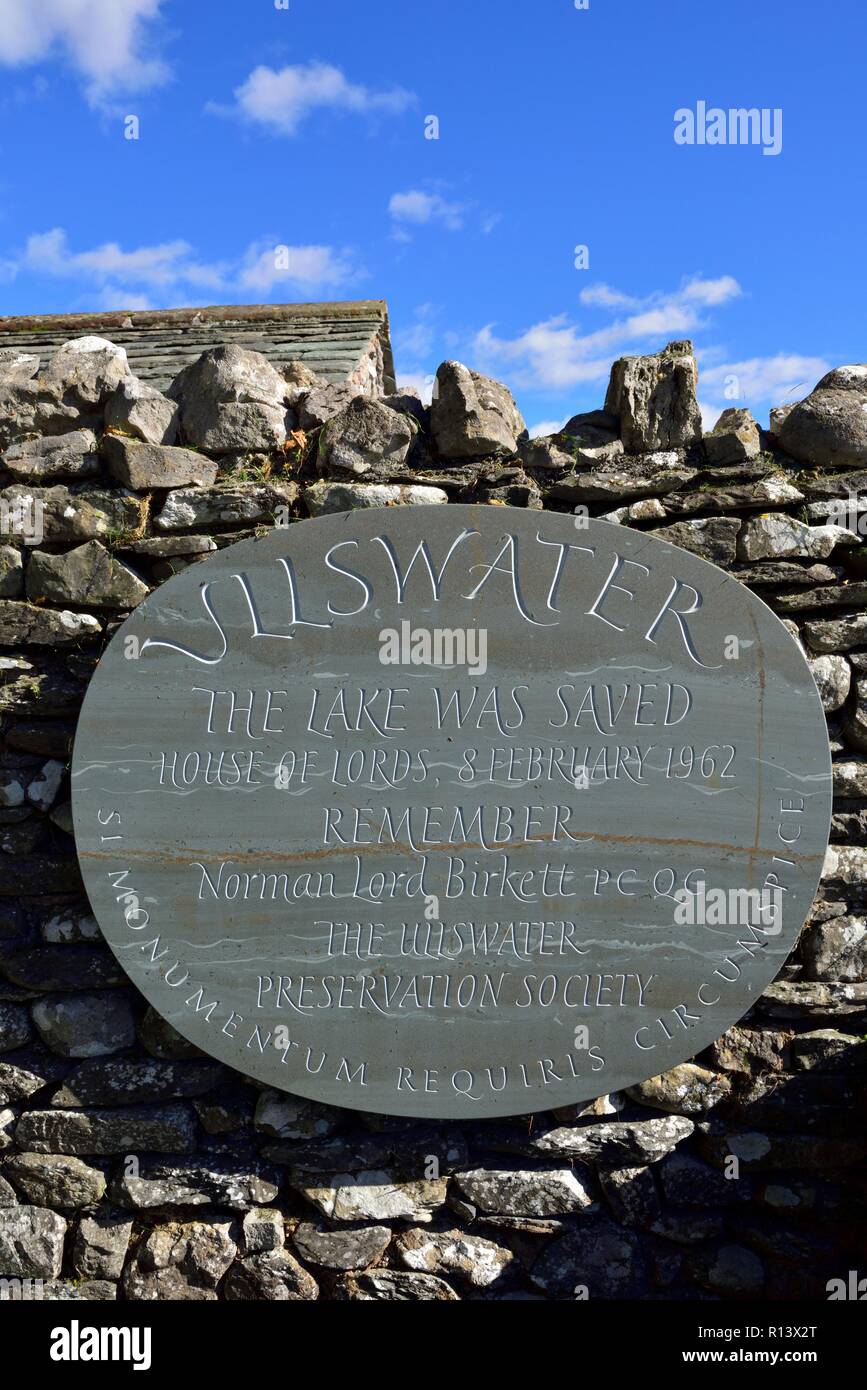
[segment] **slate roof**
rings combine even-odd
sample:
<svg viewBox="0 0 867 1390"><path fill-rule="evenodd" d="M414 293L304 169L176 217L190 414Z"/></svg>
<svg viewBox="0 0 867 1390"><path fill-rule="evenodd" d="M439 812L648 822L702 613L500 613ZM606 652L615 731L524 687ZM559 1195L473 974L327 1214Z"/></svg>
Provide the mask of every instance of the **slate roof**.
<svg viewBox="0 0 867 1390"><path fill-rule="evenodd" d="M394 370L386 302L382 301L231 306L8 317L0 317L0 347L13 347L40 354L44 362L64 341L84 335L100 335L125 348L134 374L158 387L165 388L182 368L210 347L230 343L256 349L278 365L298 358L331 382L353 381L368 394L387 394L395 390Z"/></svg>

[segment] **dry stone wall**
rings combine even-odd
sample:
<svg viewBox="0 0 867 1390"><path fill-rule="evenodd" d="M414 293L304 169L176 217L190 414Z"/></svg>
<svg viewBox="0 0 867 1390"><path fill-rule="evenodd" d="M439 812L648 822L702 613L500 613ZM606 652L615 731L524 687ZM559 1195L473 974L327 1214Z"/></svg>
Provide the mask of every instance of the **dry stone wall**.
<svg viewBox="0 0 867 1390"><path fill-rule="evenodd" d="M734 407L703 437L691 344L615 363L604 409L574 417L556 436L530 440L509 390L454 361L441 366L431 408L409 393L376 399L232 344L206 352L163 393L132 377L124 351L97 337L69 342L47 362L9 347L0 352L0 1274L0 1295L80 1299L321 1299L826 1298L826 1283L857 1267L867 1199L863 1105L867 1039L867 547L867 367L839 367L802 403L772 412L771 433ZM694 1060L617 1096L520 1120L434 1125L334 1109L264 1089L201 1055L144 1005L103 943L82 888L71 830L68 768L78 709L104 642L150 589L207 554L276 524L355 507L448 504L455 501L577 512L652 532L721 566L763 598L805 647L827 715L836 789L832 836L821 892L791 960L744 1020Z"/></svg>

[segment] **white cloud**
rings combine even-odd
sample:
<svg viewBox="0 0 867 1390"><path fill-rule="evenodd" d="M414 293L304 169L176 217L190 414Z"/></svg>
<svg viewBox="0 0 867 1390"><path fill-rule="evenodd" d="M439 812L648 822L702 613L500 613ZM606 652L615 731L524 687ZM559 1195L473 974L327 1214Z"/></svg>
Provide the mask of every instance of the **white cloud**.
<svg viewBox="0 0 867 1390"><path fill-rule="evenodd" d="M295 135L302 121L315 110L329 108L359 113L400 113L415 100L411 93L399 87L378 91L350 82L339 68L318 61L304 65L290 65L278 70L262 65L254 69L243 84L234 90L235 106L226 108L212 102L208 109L219 114L235 114L248 121L265 127L278 134L290 136Z"/></svg>
<svg viewBox="0 0 867 1390"><path fill-rule="evenodd" d="M90 100L98 103L113 93L140 91L166 81L170 71L155 53L153 23L159 19L163 0L2 0L0 7L0 62L10 67L34 64L61 54L86 81Z"/></svg>
<svg viewBox="0 0 867 1390"><path fill-rule="evenodd" d="M727 400L728 405L748 405L752 402L768 403L772 405L791 403L807 396L818 380L832 368L823 358L781 353L768 357L757 357L735 362L720 363L703 371L701 377L702 387L722 390L728 387L738 394Z"/></svg>
<svg viewBox="0 0 867 1390"><path fill-rule="evenodd" d="M241 288L268 294L276 285L296 286L307 292L314 292L325 286L335 287L357 281L364 273L354 265L349 251L339 252L326 245L293 246L255 243L246 252L238 283Z"/></svg>
<svg viewBox="0 0 867 1390"><path fill-rule="evenodd" d="M393 194L389 203L389 213L396 221L416 225L441 224L449 230L459 230L463 225L464 204L450 203L437 193L427 193L417 189Z"/></svg>
<svg viewBox="0 0 867 1390"><path fill-rule="evenodd" d="M126 250L114 241L83 251L73 251L63 228L30 236L22 253L15 260L0 264L8 268L8 278L27 273L67 280L98 288L103 307L151 308L150 293L154 291L163 304L199 299L204 291L244 299L253 294L265 296L279 285L293 292L316 293L325 287L336 288L364 277L364 270L354 262L352 254L323 245L293 246L279 245L269 238L250 244L240 257L214 263L199 260L188 242L180 240Z"/></svg>
<svg viewBox="0 0 867 1390"><path fill-rule="evenodd" d="M601 283L583 290L579 297L582 304L590 306L609 307L638 307L641 301L613 289L605 283Z"/></svg>
<svg viewBox="0 0 867 1390"><path fill-rule="evenodd" d="M738 282L732 276L723 276L713 280L706 280L699 278L692 279L680 290L680 298L707 306L717 306L741 295L742 291Z"/></svg>
<svg viewBox="0 0 867 1390"><path fill-rule="evenodd" d="M558 433L566 422L566 417L553 420L543 420L532 426L529 430L530 437L533 439L541 437L546 437Z"/></svg>

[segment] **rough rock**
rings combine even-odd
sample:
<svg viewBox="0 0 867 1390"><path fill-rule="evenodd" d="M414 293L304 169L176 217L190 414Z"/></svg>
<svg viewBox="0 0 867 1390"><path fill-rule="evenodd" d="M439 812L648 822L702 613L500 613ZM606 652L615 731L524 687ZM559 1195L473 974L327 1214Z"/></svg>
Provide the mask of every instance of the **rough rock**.
<svg viewBox="0 0 867 1390"><path fill-rule="evenodd" d="M744 1246L724 1245L712 1250L697 1252L690 1256L689 1265L691 1272L699 1284L714 1294L744 1297L755 1297L762 1292L765 1282L764 1266L759 1256Z"/></svg>
<svg viewBox="0 0 867 1390"><path fill-rule="evenodd" d="M53 1211L35 1206L0 1207L0 1277L36 1278L53 1279L58 1277L61 1271L67 1222Z"/></svg>
<svg viewBox="0 0 867 1390"><path fill-rule="evenodd" d="M592 1206L592 1199L577 1175L569 1167L560 1169L519 1171L478 1169L456 1174L456 1181L460 1190L471 1203L483 1212L501 1215L545 1217L583 1211Z"/></svg>
<svg viewBox="0 0 867 1390"><path fill-rule="evenodd" d="M833 466L856 467L867 462L867 365L859 364L835 368L823 377L808 397L794 406L777 428L777 434L781 447L792 456L814 467Z"/></svg>
<svg viewBox="0 0 867 1390"><path fill-rule="evenodd" d="M2 466L17 480L42 484L58 481L82 481L98 476L100 467L96 436L90 429L73 430L58 437L45 436L22 441L9 447L3 456Z"/></svg>
<svg viewBox="0 0 867 1390"><path fill-rule="evenodd" d="M614 1215L621 1224L627 1227L646 1227L660 1216L660 1203L652 1171L646 1167L603 1170L600 1174L600 1185Z"/></svg>
<svg viewBox="0 0 867 1390"><path fill-rule="evenodd" d="M266 1090L261 1093L257 1101L254 1120L255 1128L265 1134L276 1138L306 1140L327 1137L333 1133L340 1123L341 1115L334 1107L272 1090Z"/></svg>
<svg viewBox="0 0 867 1390"><path fill-rule="evenodd" d="M318 1184L292 1176L291 1185L327 1216L335 1220L345 1221L402 1219L429 1222L433 1213L445 1203L448 1179L424 1179L413 1181L398 1181L386 1170L374 1170L355 1173L336 1173L329 1184Z"/></svg>
<svg viewBox="0 0 867 1390"><path fill-rule="evenodd" d="M231 1268L224 1282L222 1294L225 1299L232 1301L308 1301L317 1299L319 1295L318 1285L311 1275L285 1250L274 1250L238 1260Z"/></svg>
<svg viewBox="0 0 867 1390"><path fill-rule="evenodd" d="M646 1106L673 1114L692 1115L708 1113L728 1097L732 1088L731 1078L692 1063L682 1063L666 1072L627 1089L627 1094L633 1099Z"/></svg>
<svg viewBox="0 0 867 1390"><path fill-rule="evenodd" d="M30 1010L21 1004L0 1002L0 1053L10 1052L26 1045L32 1037Z"/></svg>
<svg viewBox="0 0 867 1390"><path fill-rule="evenodd" d="M107 1110L33 1110L25 1112L18 1123L16 1141L20 1147L44 1154L56 1153L81 1155L96 1154L108 1155L147 1151L158 1153L181 1154L194 1152L196 1144L195 1126L192 1113L186 1105L129 1107Z"/></svg>
<svg viewBox="0 0 867 1390"><path fill-rule="evenodd" d="M634 1297L643 1292L644 1278L639 1242L634 1235L618 1226L608 1218L601 1216L589 1219L573 1231L545 1247L532 1267L532 1279L549 1297L560 1300L578 1300L614 1299Z"/></svg>
<svg viewBox="0 0 867 1390"><path fill-rule="evenodd" d="M808 661L809 666L826 713L832 713L842 708L848 698L851 682L851 668L844 656L829 654Z"/></svg>
<svg viewBox="0 0 867 1390"><path fill-rule="evenodd" d="M705 1209L717 1206L726 1207L750 1201L753 1189L750 1179L742 1176L737 1178L727 1177L725 1173L690 1155L673 1153L661 1162L657 1170L666 1199L675 1206Z"/></svg>
<svg viewBox="0 0 867 1390"><path fill-rule="evenodd" d="M258 1207L247 1211L243 1217L240 1244L240 1251L243 1256L257 1255L283 1248L285 1241L284 1218L279 1209Z"/></svg>
<svg viewBox="0 0 867 1390"><path fill-rule="evenodd" d="M203 1094L216 1085L226 1072L220 1063L209 1061L182 1062L112 1058L84 1061L66 1076L63 1085L52 1095L51 1106L66 1109L93 1106L114 1106L186 1098Z"/></svg>
<svg viewBox="0 0 867 1390"><path fill-rule="evenodd" d="M469 369L459 362L449 361L439 366L431 409L431 432L437 452L445 458L463 459L501 453L514 453L526 426L510 392L505 386Z"/></svg>
<svg viewBox="0 0 867 1390"><path fill-rule="evenodd" d="M343 1271L363 1270L378 1262L389 1245L392 1233L389 1227L380 1225L369 1225L331 1231L320 1226L304 1222L293 1231L292 1240L295 1248L304 1260L327 1269Z"/></svg>
<svg viewBox="0 0 867 1390"><path fill-rule="evenodd" d="M807 643L814 653L821 654L848 651L855 647L867 645L867 615L861 614L837 619L809 621L805 623L803 631Z"/></svg>
<svg viewBox="0 0 867 1390"><path fill-rule="evenodd" d="M358 388L347 384L324 383L312 388L298 398L296 407L299 426L307 432L320 428L329 420L346 408L360 394Z"/></svg>
<svg viewBox="0 0 867 1390"><path fill-rule="evenodd" d="M83 1058L102 1056L129 1048L135 1040L135 1028L131 1006L125 997L111 993L39 1000L33 1006L33 1021L46 1044L55 1052L64 1057Z"/></svg>
<svg viewBox="0 0 867 1390"><path fill-rule="evenodd" d="M863 917L845 916L807 928L802 936L799 947L806 978L815 981L826 981L867 982L867 925Z"/></svg>
<svg viewBox="0 0 867 1390"><path fill-rule="evenodd" d="M3 1166L3 1173L12 1183L22 1200L37 1206L55 1206L65 1211L72 1211L98 1203L106 1191L106 1180L103 1172L74 1157L60 1154L23 1152L8 1158Z"/></svg>
<svg viewBox="0 0 867 1390"><path fill-rule="evenodd" d="M698 1143L703 1156L723 1170L731 1156L738 1159L740 1170L748 1172L784 1169L822 1171L846 1167L862 1161L867 1154L867 1139L857 1137L847 1138L835 1135L797 1134L755 1130L715 1130L699 1136Z"/></svg>
<svg viewBox="0 0 867 1390"><path fill-rule="evenodd" d="M350 1274L342 1276L336 1284L334 1296L339 1301L458 1301L458 1296L447 1282L433 1275L382 1269L356 1275Z"/></svg>
<svg viewBox="0 0 867 1390"><path fill-rule="evenodd" d="M88 613L80 613L65 609L59 611L44 609L29 603L12 600L0 600L0 646L44 646L53 647L72 644L96 638L102 632L102 625L96 617Z"/></svg>
<svg viewBox="0 0 867 1390"><path fill-rule="evenodd" d="M385 467L399 471L405 464L416 430L411 418L392 409L378 401L364 396L356 396L345 408L326 423L320 436L317 465L319 472L362 478L374 468Z"/></svg>
<svg viewBox="0 0 867 1390"><path fill-rule="evenodd" d="M217 464L206 456L191 449L143 442L117 435L107 434L103 437L102 450L110 474L120 484L134 491L198 486L209 487L215 483L218 471Z"/></svg>
<svg viewBox="0 0 867 1390"><path fill-rule="evenodd" d="M867 1059L867 1039L835 1029L820 1029L800 1034L793 1039L791 1045L792 1065L795 1070L811 1070L834 1071L863 1068Z"/></svg>
<svg viewBox="0 0 867 1390"><path fill-rule="evenodd" d="M102 406L122 380L131 374L125 349L97 336L85 336L68 341L50 359L44 372L44 383L50 389L56 389L64 402L84 410Z"/></svg>
<svg viewBox="0 0 867 1390"><path fill-rule="evenodd" d="M236 345L225 345L207 351L195 362L183 370L168 389L169 398L180 403L180 433L184 443L213 454L278 449L285 443L291 421L287 416L287 382L262 354Z"/></svg>
<svg viewBox="0 0 867 1390"><path fill-rule="evenodd" d="M172 1223L156 1227L140 1244L124 1276L124 1289L128 1299L145 1301L164 1300L215 1300L217 1287L233 1261L237 1248L231 1236L229 1223L196 1221L189 1223Z"/></svg>
<svg viewBox="0 0 867 1390"><path fill-rule="evenodd" d="M730 408L722 412L711 433L704 435L704 444L707 457L712 466L726 466L755 460L760 452L759 426L748 409Z"/></svg>
<svg viewBox="0 0 867 1390"><path fill-rule="evenodd" d="M708 517L678 522L666 527L654 529L653 537L667 541L725 568L734 562L736 554L736 541L742 523L736 518L724 517Z"/></svg>
<svg viewBox="0 0 867 1390"><path fill-rule="evenodd" d="M635 1121L612 1122L575 1128L563 1127L549 1130L531 1145L533 1152L589 1161L608 1167L635 1167L658 1161L691 1135L694 1129L693 1122L684 1116L672 1115L665 1118Z"/></svg>
<svg viewBox="0 0 867 1390"><path fill-rule="evenodd" d="M82 1280L64 1281L48 1281L42 1286L41 1297L44 1301L91 1301L98 1302L113 1301L117 1299L117 1287L115 1283L107 1280Z"/></svg>
<svg viewBox="0 0 867 1390"><path fill-rule="evenodd" d="M110 536L130 536L143 529L146 518L146 501L127 491L94 488L87 484L58 485L46 487L33 487L15 484L0 491L0 501L26 518L36 514L40 521L47 544L60 544Z"/></svg>
<svg viewBox="0 0 867 1390"><path fill-rule="evenodd" d="M0 598L17 598L22 595L24 586L24 574L22 552L15 547L7 545L0 545Z"/></svg>
<svg viewBox="0 0 867 1390"><path fill-rule="evenodd" d="M702 434L701 415L696 396L698 372L691 342L671 342L659 354L620 358L613 365L604 410L619 418L621 438L627 453L633 454L688 447L700 440Z"/></svg>
<svg viewBox="0 0 867 1390"><path fill-rule="evenodd" d="M329 482L322 481L304 489L304 500L312 517L359 508L382 507L398 505L420 505L443 504L448 502L448 493L437 487L409 484Z"/></svg>
<svg viewBox="0 0 867 1390"><path fill-rule="evenodd" d="M411 1229L400 1234L395 1241L395 1254L402 1264L410 1270L457 1278L476 1288L485 1288L498 1281L514 1259L513 1253L489 1240L458 1230L435 1232L417 1229Z"/></svg>
<svg viewBox="0 0 867 1390"><path fill-rule="evenodd" d="M41 929L42 936L45 941L52 944L69 944L91 942L97 942L102 938L95 916L86 908L52 912L43 923Z"/></svg>
<svg viewBox="0 0 867 1390"><path fill-rule="evenodd" d="M867 798L867 761L847 760L833 763L834 791L835 798Z"/></svg>
<svg viewBox="0 0 867 1390"><path fill-rule="evenodd" d="M770 513L751 518L744 523L738 538L738 557L745 561L775 558L797 557L823 559L828 557L838 545L851 545L854 539L851 532L839 526L812 526L784 514Z"/></svg>
<svg viewBox="0 0 867 1390"><path fill-rule="evenodd" d="M134 377L129 377L121 382L105 403L105 425L108 430L114 430L153 445L173 445L177 436L179 412L178 405L153 387Z"/></svg>
<svg viewBox="0 0 867 1390"><path fill-rule="evenodd" d="M33 602L44 602L110 609L132 609L148 594L148 586L135 572L114 556L96 539L63 554L34 552L27 567L27 598Z"/></svg>
<svg viewBox="0 0 867 1390"><path fill-rule="evenodd" d="M194 527L227 526L256 523L272 523L279 509L291 508L297 497L298 491L296 484L264 484L222 484L200 489L179 489L169 494L161 510L155 518L155 524L160 530L167 531L189 529Z"/></svg>
<svg viewBox="0 0 867 1390"><path fill-rule="evenodd" d="M132 1233L132 1221L125 1215L103 1210L90 1215L83 1216L77 1225L72 1252L72 1268L79 1278L101 1280L118 1280L122 1273Z"/></svg>
<svg viewBox="0 0 867 1390"><path fill-rule="evenodd" d="M114 1184L112 1195L117 1205L138 1210L176 1206L180 1207L210 1205L244 1211L254 1205L272 1202L278 1194L278 1185L267 1171L251 1164L247 1165L220 1159L187 1165L141 1163L138 1176L121 1175ZM188 1145L187 1151L192 1152L193 1146ZM161 1151L172 1152L165 1146ZM144 1148L154 1146L142 1144Z"/></svg>
<svg viewBox="0 0 867 1390"><path fill-rule="evenodd" d="M40 367L40 359L38 355L24 352L16 348L5 347L0 350L0 382L28 381L37 375Z"/></svg>

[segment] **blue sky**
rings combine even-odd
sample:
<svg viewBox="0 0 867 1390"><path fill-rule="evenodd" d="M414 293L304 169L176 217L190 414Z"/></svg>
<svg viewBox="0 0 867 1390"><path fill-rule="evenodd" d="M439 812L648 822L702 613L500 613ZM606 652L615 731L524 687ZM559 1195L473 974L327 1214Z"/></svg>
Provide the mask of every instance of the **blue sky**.
<svg viewBox="0 0 867 1390"><path fill-rule="evenodd" d="M864 148L865 0L819 5L802 0L591 0L584 10L566 0L290 0L280 9L274 0L1 0L0 28L0 312L12 314L106 308L381 297L389 302L399 377L424 389L440 360L454 356L509 383L534 431L602 403L610 362L618 355L658 349L671 338L692 337L700 354L700 399L709 420L731 403L748 404L765 424L768 406L802 396L828 366L867 359ZM782 111L782 150L766 156L760 144L676 144L674 113L698 104ZM589 268L576 268L575 247L588 247ZM424 138L432 115L439 120L439 139ZM130 115L138 118L138 139L126 139Z"/></svg>

